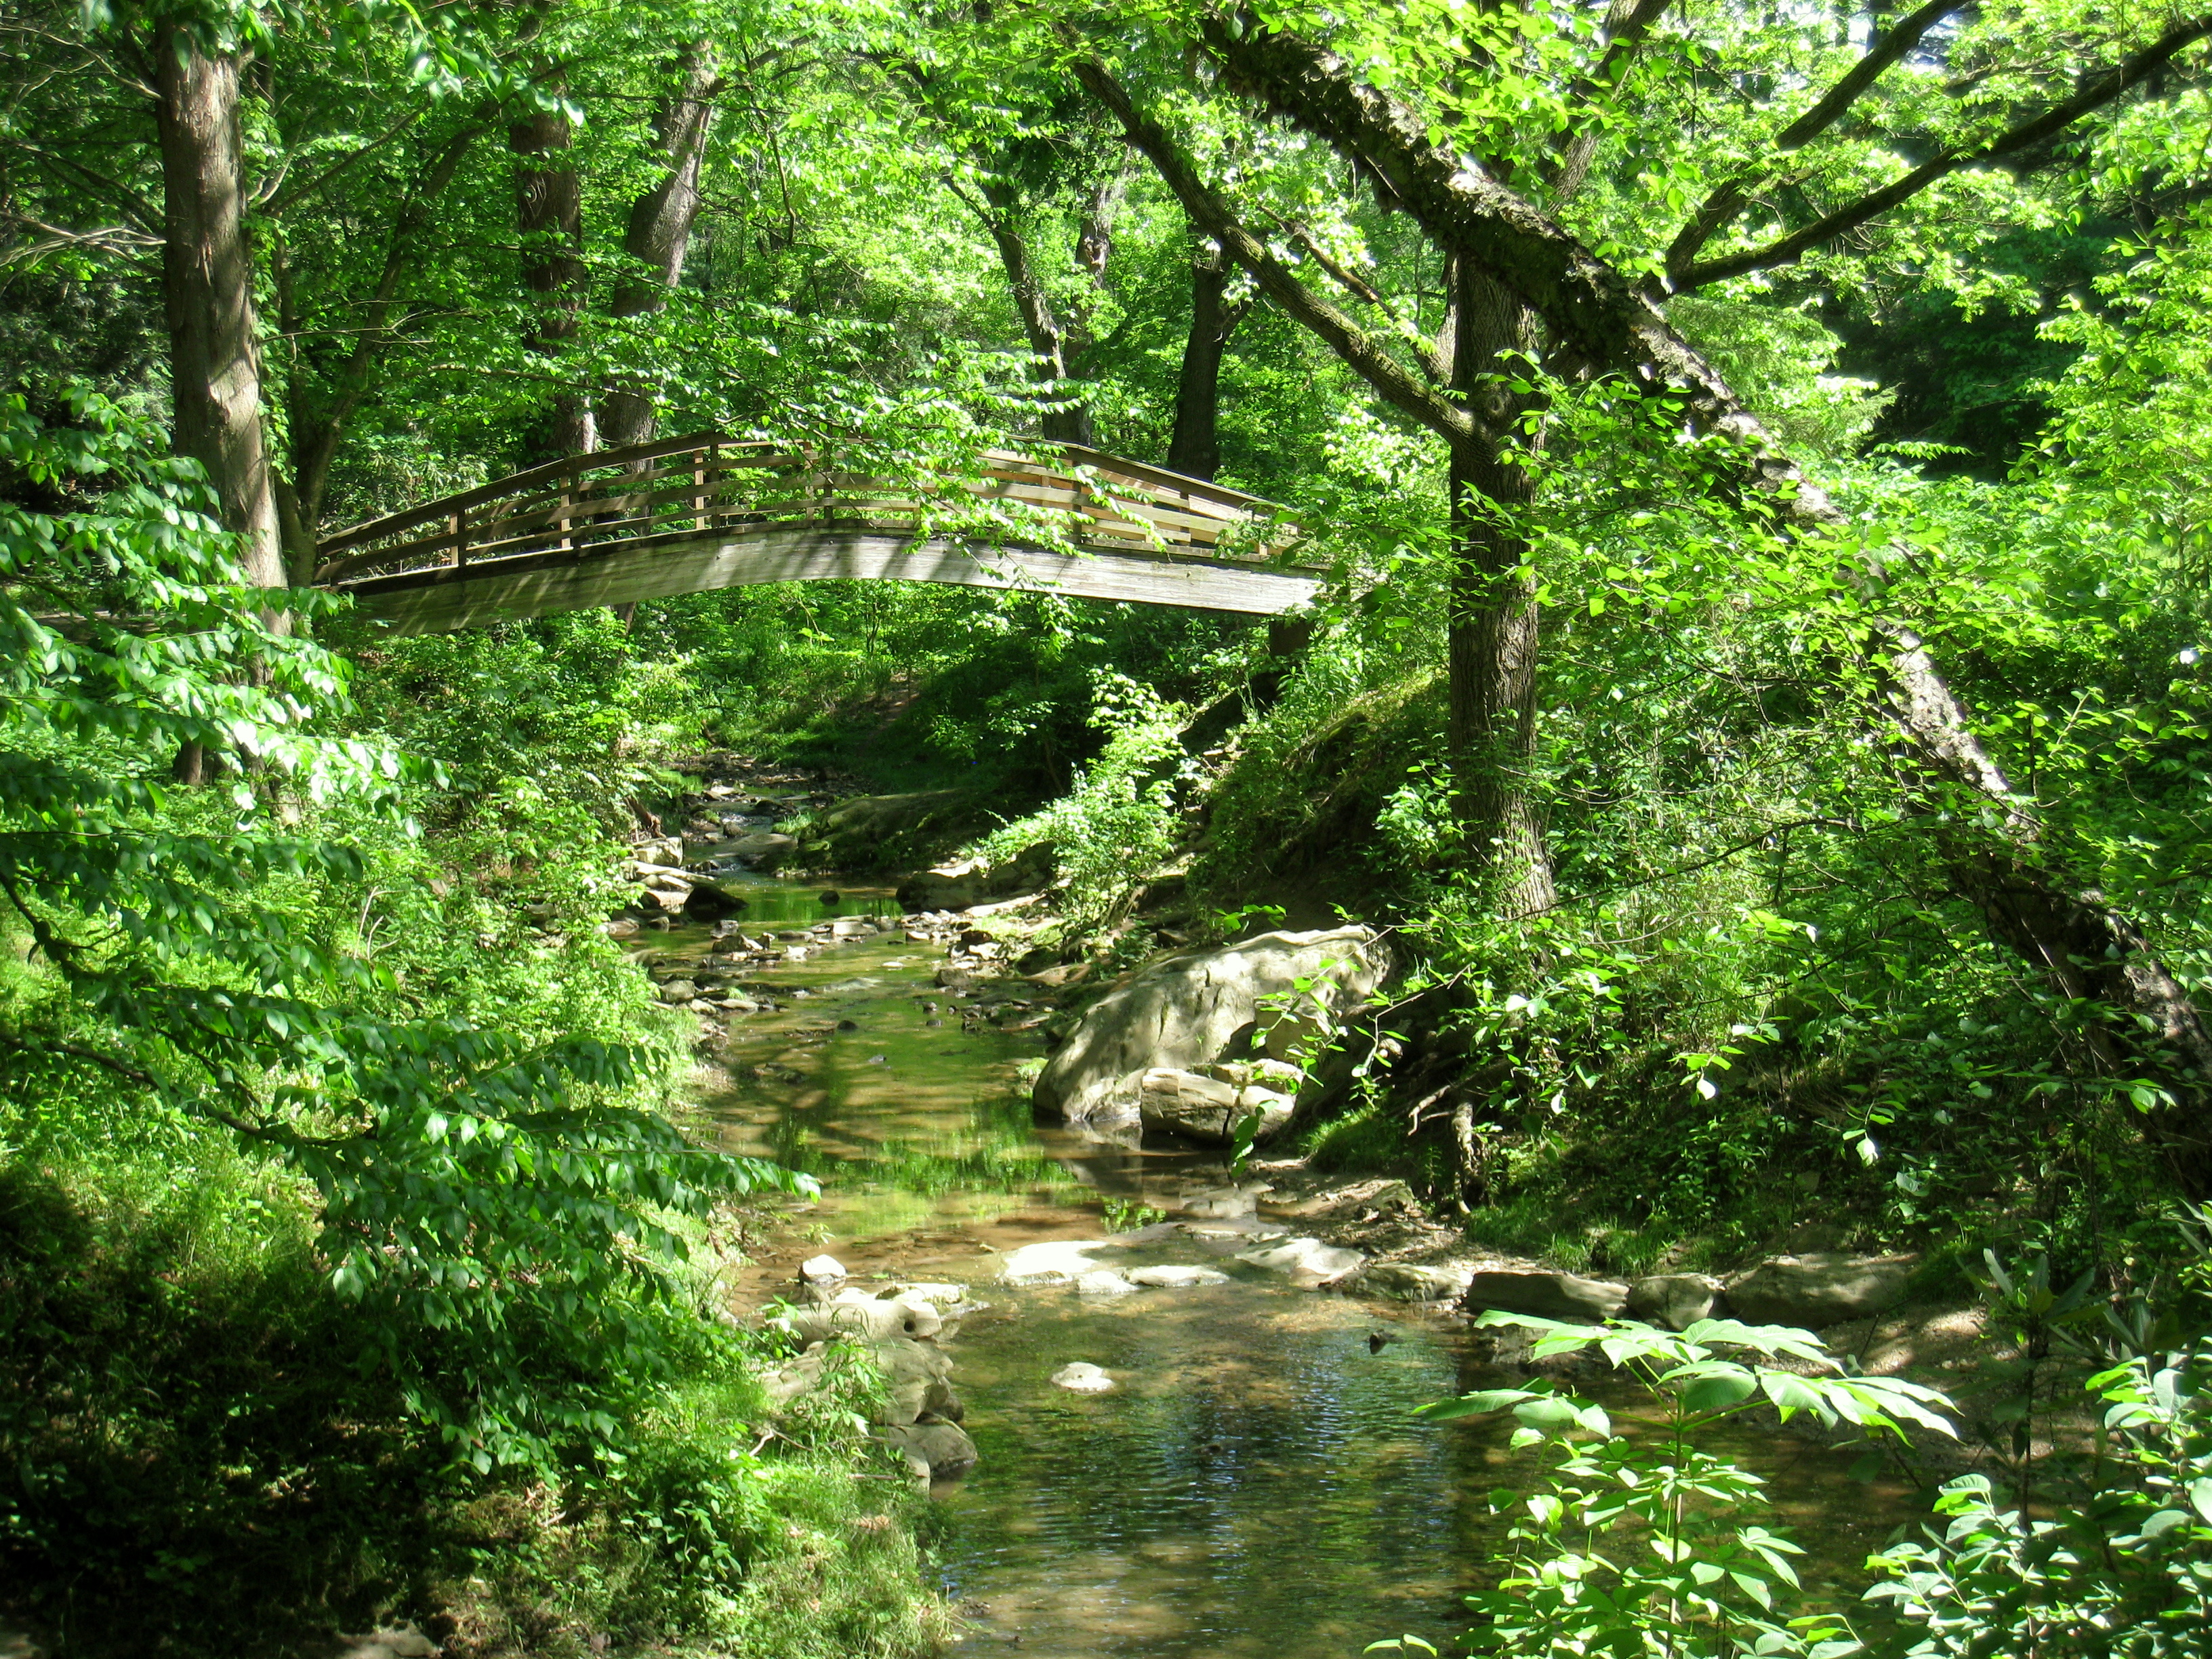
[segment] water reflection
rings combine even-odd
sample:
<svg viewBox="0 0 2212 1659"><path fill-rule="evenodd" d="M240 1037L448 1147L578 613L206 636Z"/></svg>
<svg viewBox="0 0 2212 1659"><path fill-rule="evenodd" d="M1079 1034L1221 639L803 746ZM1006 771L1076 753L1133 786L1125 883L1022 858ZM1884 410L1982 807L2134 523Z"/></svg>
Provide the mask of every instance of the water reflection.
<svg viewBox="0 0 2212 1659"><path fill-rule="evenodd" d="M1410 1414L1425 1401L1516 1380L1486 1367L1456 1322L1290 1288L1256 1272L1230 1285L1091 1301L1065 1289L983 1290L994 1308L969 1322L952 1346L980 1465L966 1480L939 1490L951 1522L939 1565L974 1621L969 1647L1060 1659L1334 1659L1383 1636L1411 1632L1445 1649L1466 1620L1459 1599L1494 1568L1507 1522L1490 1513L1492 1489L1534 1478L1534 1461L1506 1449L1510 1421L1427 1425ZM803 1248L763 1267L753 1288L763 1298L787 1280L799 1255L829 1249L861 1276L949 1278L988 1286L1000 1252L1036 1239L1103 1237L1106 1200L1169 1208L1221 1174L1219 1154L1106 1146L1032 1123L1017 1068L1044 1053L1038 1037L969 1018L933 981L942 949L891 933L756 975L778 1011L735 1019L723 1060L730 1081L708 1101L732 1148L775 1157L824 1180L818 1223ZM1848 1485L1848 1455L1755 1430L1728 1447L1772 1480L1783 1518L1819 1540L1819 1558L1849 1569L1907 1513L1905 1494ZM829 915L893 915L886 890L843 888L834 908L805 888L763 882L746 885L745 927L808 926ZM1049 1374L1074 1359L1102 1365L1120 1382L1115 1393L1083 1397L1051 1386ZM1156 1240L1126 1261L1225 1263L1217 1246L1182 1237ZM705 929L657 938L650 948L682 957L707 948ZM1373 1352L1367 1336L1381 1328L1396 1338Z"/></svg>

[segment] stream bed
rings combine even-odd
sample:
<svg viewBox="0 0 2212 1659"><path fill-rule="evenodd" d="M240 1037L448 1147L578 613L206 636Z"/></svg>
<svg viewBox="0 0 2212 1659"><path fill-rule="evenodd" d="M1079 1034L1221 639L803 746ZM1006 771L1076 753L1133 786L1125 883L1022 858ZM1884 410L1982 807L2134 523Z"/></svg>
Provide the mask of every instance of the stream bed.
<svg viewBox="0 0 2212 1659"><path fill-rule="evenodd" d="M1509 1420L1429 1425L1411 1413L1426 1401L1520 1380L1486 1364L1462 1321L1444 1313L1304 1289L1226 1259L1237 1241L1152 1236L1112 1255L1115 1265L1175 1261L1224 1268L1231 1282L1107 1297L994 1283L1005 1252L1045 1240L1103 1240L1146 1222L1220 1209L1227 1176L1219 1151L1113 1147L1034 1124L1017 1068L1044 1054L1041 1033L970 1014L934 983L945 949L894 930L747 974L747 989L776 1006L730 1021L724 1085L703 1101L730 1149L775 1158L823 1180L823 1199L749 1270L742 1291L756 1305L790 1291L802 1257L834 1254L860 1285L890 1279L961 1281L988 1304L948 1346L978 1465L933 1491L942 1507L937 1566L968 1623L962 1650L1080 1659L1340 1659L1382 1638L1409 1632L1449 1653L1468 1621L1460 1598L1491 1577L1509 1520L1492 1512L1492 1491L1535 1474L1529 1455L1508 1452ZM1809 1548L1808 1581L1854 1599L1858 1563L1913 1511L1905 1490L1849 1480L1855 1456L1798 1437L1743 1430L1724 1448L1768 1479L1778 1513ZM896 916L889 893L847 888L830 904L814 889L759 879L741 884L745 931L801 928L832 915ZM1117 1382L1113 1393L1073 1395L1048 1379L1074 1360L1100 1365ZM684 927L642 940L666 963L705 952L709 930Z"/></svg>

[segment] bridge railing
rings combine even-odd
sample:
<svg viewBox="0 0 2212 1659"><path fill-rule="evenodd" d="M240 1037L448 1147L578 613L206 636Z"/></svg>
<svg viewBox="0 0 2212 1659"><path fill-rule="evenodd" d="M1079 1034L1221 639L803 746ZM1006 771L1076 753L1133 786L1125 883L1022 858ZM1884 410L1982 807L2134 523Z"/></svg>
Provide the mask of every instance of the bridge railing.
<svg viewBox="0 0 2212 1659"><path fill-rule="evenodd" d="M986 453L982 474L922 489L837 468L774 444L701 434L562 459L352 527L319 543L318 581L337 586L375 576L524 560L531 563L661 541L671 544L793 528L915 530L918 520L994 501L1020 504L995 526L969 525L960 532L1020 541L1054 532L1083 547L1211 559L1262 560L1276 550L1257 538L1273 510L1255 496L1070 446L1058 466L1000 452ZM1274 540L1285 544L1296 532L1278 525Z"/></svg>

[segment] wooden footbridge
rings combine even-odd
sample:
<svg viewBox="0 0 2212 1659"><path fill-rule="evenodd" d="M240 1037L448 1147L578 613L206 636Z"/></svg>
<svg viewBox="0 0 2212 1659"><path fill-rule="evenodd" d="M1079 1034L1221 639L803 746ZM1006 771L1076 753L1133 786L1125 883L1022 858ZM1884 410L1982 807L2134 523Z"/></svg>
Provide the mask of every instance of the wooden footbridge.
<svg viewBox="0 0 2212 1659"><path fill-rule="evenodd" d="M361 525L319 542L318 582L355 597L359 609L400 635L446 631L503 620L763 582L884 578L1014 589L1258 615L1277 615L1304 606L1321 585L1320 572L1296 562L1294 532L1257 497L1072 446L1050 464L995 451L984 455L979 475L915 484L837 470L790 449L707 434L572 457Z"/></svg>

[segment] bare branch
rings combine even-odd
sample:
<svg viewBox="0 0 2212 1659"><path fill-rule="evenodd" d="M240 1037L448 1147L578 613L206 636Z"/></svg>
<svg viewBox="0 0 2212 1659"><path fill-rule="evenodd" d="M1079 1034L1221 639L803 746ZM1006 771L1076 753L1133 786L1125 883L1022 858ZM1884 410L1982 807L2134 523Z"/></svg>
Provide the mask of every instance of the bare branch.
<svg viewBox="0 0 2212 1659"><path fill-rule="evenodd" d="M163 239L130 227L108 227L88 231L70 231L23 215L4 212L0 218L40 233L42 240L0 252L0 268L28 262L64 248L74 247L118 252L137 252L160 248Z"/></svg>

